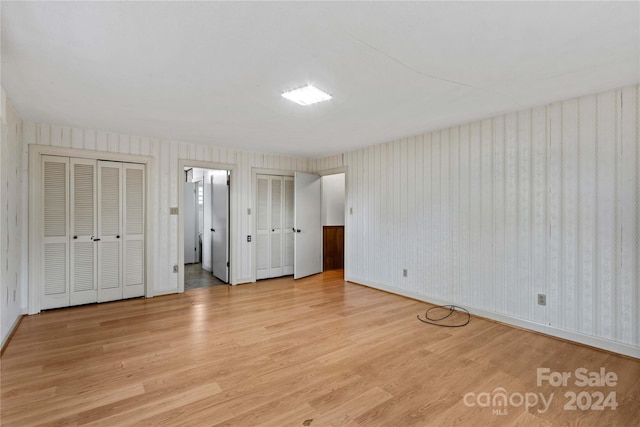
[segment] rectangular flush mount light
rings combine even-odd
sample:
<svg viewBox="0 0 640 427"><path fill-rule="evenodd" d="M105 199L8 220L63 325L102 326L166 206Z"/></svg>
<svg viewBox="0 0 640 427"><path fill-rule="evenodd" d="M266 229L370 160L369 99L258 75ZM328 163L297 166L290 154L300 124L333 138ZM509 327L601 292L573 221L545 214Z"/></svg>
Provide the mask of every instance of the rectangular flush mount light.
<svg viewBox="0 0 640 427"><path fill-rule="evenodd" d="M307 86L296 89L282 93L283 97L304 106L314 104L319 102L326 101L332 99L332 96L311 85L307 85Z"/></svg>

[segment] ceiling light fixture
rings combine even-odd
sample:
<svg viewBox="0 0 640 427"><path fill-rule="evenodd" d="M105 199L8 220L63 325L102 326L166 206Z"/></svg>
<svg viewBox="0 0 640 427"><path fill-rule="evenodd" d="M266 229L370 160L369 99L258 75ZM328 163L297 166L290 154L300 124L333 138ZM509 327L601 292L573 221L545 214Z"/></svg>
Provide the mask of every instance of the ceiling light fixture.
<svg viewBox="0 0 640 427"><path fill-rule="evenodd" d="M307 86L296 89L289 91L283 92L282 96L300 105L305 106L332 99L332 96L315 87L312 85L307 85Z"/></svg>

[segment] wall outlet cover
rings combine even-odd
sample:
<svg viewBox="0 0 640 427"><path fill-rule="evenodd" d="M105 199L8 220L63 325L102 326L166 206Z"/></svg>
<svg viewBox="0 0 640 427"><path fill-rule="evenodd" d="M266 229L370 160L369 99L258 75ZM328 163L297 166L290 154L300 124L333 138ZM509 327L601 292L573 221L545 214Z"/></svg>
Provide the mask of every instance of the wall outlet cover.
<svg viewBox="0 0 640 427"><path fill-rule="evenodd" d="M538 294L537 299L538 297L538 305L545 306L546 306L546 295L544 294Z"/></svg>

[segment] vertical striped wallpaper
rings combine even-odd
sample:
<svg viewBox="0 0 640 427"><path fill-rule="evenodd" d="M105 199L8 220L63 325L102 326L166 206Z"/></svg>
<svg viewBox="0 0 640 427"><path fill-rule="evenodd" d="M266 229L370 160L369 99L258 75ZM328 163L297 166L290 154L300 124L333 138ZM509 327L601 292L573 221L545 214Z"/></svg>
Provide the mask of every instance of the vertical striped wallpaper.
<svg viewBox="0 0 640 427"><path fill-rule="evenodd" d="M27 198L23 190L23 175L22 171L23 163L22 124L2 88L0 98L1 129L0 144L0 198L2 206L0 208L0 311L1 315L0 324L0 345L3 345L12 328L22 313L23 290L23 257L26 253L27 245L22 243L26 225L25 216L22 207Z"/></svg>
<svg viewBox="0 0 640 427"><path fill-rule="evenodd" d="M154 205L148 207L154 214L154 228L152 232L156 249L154 255L154 291L165 292L178 289L178 276L172 272L173 265L178 263L178 217L169 215L170 207L178 206L178 158L237 165L236 174L232 177L233 185L239 185L238 218L234 218L235 223L236 253L231 256L236 269L236 277L239 283L251 281L254 264L251 244L246 241L246 236L252 234L252 221L247 209L253 207L252 190L252 168L261 168L291 171L310 171L312 162L308 159L242 151L204 145L117 134L88 129L74 128L37 123L24 123L23 128L25 145L34 144L57 146L85 150L149 156L155 158L155 169L151 181Z"/></svg>
<svg viewBox="0 0 640 427"><path fill-rule="evenodd" d="M216 162L238 165L234 179L240 194L236 224L236 276L240 282L250 280L254 266L251 247L245 236L252 233L252 222L246 208L253 208L251 168L317 171L347 166L346 277L350 280L439 301L445 301L519 320L640 348L640 185L639 86L635 86L565 101L319 159L307 159L232 150L210 146L109 133L94 130L21 122L9 106L2 112L2 201L12 200L2 212L2 252L16 261L2 267L3 340L8 317L19 312L19 302L6 310L8 290L13 285L26 302L26 283L19 287L27 267L26 247L20 247L20 238L27 235L27 223L11 211L20 205L26 212L27 170L27 144L36 144L155 157L156 166L152 180L154 203L155 275L154 291L177 290L177 277L170 269L178 261L177 217L168 215L169 207L177 206L178 158ZM547 306L536 304L537 293L547 294ZM408 269L408 277L401 277L403 268ZM2 92L3 105L10 106Z"/></svg>
<svg viewBox="0 0 640 427"><path fill-rule="evenodd" d="M446 301L478 310L623 344L640 348L640 185L639 86L632 86L419 135L314 161L314 171L347 166L347 276L349 280L438 301ZM537 293L547 294L547 306L537 305ZM408 269L408 277L401 276L404 268Z"/></svg>

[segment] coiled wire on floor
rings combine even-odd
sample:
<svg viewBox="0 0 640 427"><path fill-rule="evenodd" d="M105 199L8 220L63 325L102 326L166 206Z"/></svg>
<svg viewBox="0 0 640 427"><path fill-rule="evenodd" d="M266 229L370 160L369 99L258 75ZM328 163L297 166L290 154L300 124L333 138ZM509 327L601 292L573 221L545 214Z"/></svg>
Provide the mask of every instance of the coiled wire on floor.
<svg viewBox="0 0 640 427"><path fill-rule="evenodd" d="M469 311L462 307L454 305L444 305L440 306L436 306L428 308L425 313L425 319L420 318L420 315L416 315L418 320L424 323L442 327L462 327L467 325L470 321L470 315ZM462 323L457 324L441 323L444 320L450 318L453 314L459 311L466 315L466 320ZM430 317L430 312L437 309L448 309L448 313L441 317L436 318Z"/></svg>

